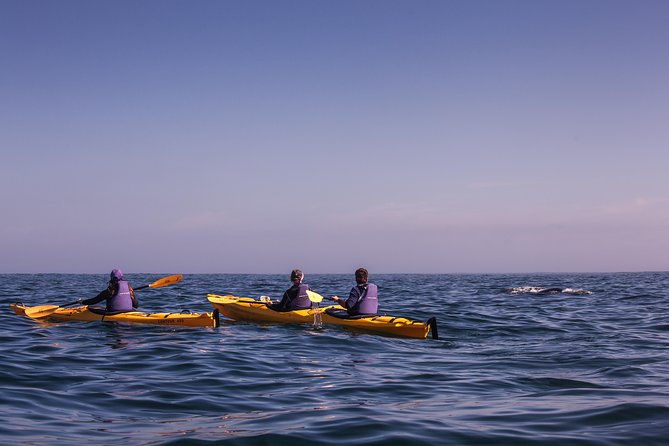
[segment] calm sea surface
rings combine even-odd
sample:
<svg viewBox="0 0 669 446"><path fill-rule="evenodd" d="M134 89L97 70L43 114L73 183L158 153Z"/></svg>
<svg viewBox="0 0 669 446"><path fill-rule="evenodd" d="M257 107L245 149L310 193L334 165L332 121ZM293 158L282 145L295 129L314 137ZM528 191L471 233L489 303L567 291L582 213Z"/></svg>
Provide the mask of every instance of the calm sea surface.
<svg viewBox="0 0 669 446"><path fill-rule="evenodd" d="M30 306L91 297L106 286L106 275L0 275L0 443L9 445L78 444L114 445L299 444L359 445L669 445L669 273L614 273L606 274L516 275L372 275L380 290L380 313L425 320L431 316L438 318L440 339L415 340L356 333L340 328L223 322L219 328L194 328L78 322L43 324L12 314L8 305L19 300ZM211 311L206 293L278 297L289 284L285 275L185 275L181 284L137 292L143 311ZM353 284L352 275L307 275L307 282L323 295L345 295ZM133 286L148 284L167 274L127 274ZM548 287L564 291L541 293Z"/></svg>

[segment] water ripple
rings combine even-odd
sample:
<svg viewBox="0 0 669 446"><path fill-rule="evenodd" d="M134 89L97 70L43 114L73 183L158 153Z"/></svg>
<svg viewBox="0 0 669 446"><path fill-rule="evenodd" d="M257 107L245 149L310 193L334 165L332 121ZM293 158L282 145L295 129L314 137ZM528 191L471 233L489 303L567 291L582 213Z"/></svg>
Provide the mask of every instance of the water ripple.
<svg viewBox="0 0 669 446"><path fill-rule="evenodd" d="M442 339L425 341L369 335L340 328L223 322L220 328L190 328L90 323L39 324L11 313L7 305L18 300L31 304L71 301L73 296L90 297L107 279L102 275L0 275L0 313L2 349L0 353L0 436L6 444L29 445L92 443L110 445L314 444L333 445L430 445L439 444L588 445L665 444L669 423L669 336L669 273L637 273L633 274L495 275L381 275L374 278L380 288L382 312L423 320L437 315ZM212 311L204 296L209 292L278 297L287 286L282 275L188 275L176 286L140 292L141 308L151 311ZM323 294L344 294L351 285L350 276L310 274L310 283ZM530 285L592 292L512 293L508 291ZM132 283L149 283L161 275L130 275Z"/></svg>

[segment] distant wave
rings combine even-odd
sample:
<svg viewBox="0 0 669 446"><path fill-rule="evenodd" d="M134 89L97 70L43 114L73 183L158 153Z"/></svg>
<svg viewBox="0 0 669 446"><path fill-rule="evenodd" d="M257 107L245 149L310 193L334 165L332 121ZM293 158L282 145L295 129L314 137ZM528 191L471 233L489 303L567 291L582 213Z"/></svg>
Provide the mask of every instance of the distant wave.
<svg viewBox="0 0 669 446"><path fill-rule="evenodd" d="M570 288L554 287L520 286L522 287L517 287L506 289L506 292L510 294L535 294L537 295L554 294L587 295L593 294L592 292L587 290Z"/></svg>

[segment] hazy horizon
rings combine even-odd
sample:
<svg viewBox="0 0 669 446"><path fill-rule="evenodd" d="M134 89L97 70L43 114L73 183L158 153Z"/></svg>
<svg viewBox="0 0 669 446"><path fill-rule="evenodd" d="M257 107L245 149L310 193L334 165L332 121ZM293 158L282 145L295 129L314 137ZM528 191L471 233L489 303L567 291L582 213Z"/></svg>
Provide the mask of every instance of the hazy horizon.
<svg viewBox="0 0 669 446"><path fill-rule="evenodd" d="M669 270L669 115L668 2L660 1L381 1L131 1L97 2L70 0L60 2L7 0L0 3L0 46L4 68L0 73L0 272L104 273L111 270L216 273L285 273L293 268L346 274L363 265L372 272L427 273L628 272Z"/></svg>

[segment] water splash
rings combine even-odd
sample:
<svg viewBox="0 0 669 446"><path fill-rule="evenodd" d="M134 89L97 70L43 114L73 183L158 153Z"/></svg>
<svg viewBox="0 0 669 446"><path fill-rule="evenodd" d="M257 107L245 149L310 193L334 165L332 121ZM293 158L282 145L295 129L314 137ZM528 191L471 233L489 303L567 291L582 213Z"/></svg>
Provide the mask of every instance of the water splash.
<svg viewBox="0 0 669 446"><path fill-rule="evenodd" d="M532 294L536 295L557 294L582 295L590 295L594 293L588 290L575 288L551 287L525 286L520 287L509 288L505 291L510 294Z"/></svg>

